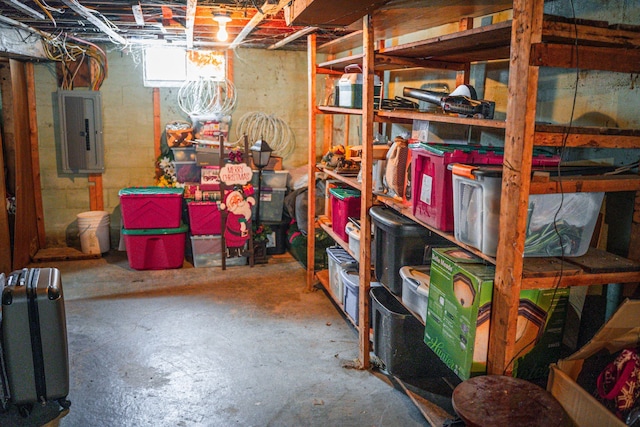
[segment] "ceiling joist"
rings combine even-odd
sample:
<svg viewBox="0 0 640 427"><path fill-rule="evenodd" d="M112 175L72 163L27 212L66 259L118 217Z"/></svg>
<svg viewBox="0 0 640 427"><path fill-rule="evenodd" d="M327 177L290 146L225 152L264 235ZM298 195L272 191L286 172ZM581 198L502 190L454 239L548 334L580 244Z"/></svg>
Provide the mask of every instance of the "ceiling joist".
<svg viewBox="0 0 640 427"><path fill-rule="evenodd" d="M119 35L114 29L98 18L88 9L81 5L77 2L73 0L60 0L76 13L86 19L107 35L115 42L126 45L127 43L126 39Z"/></svg>
<svg viewBox="0 0 640 427"><path fill-rule="evenodd" d="M45 15L20 2L16 0L2 0L2 2L12 7L33 18L43 20L45 19Z"/></svg>

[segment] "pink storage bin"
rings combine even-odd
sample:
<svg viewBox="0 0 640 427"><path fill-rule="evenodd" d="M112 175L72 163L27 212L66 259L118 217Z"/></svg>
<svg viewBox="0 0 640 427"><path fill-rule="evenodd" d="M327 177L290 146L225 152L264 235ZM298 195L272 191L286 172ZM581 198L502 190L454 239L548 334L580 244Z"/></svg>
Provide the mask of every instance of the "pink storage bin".
<svg viewBox="0 0 640 427"><path fill-rule="evenodd" d="M180 227L169 229L140 229L132 230L122 229L129 263L131 268L138 270L156 270L181 268L183 264L184 260L187 226L182 224Z"/></svg>
<svg viewBox="0 0 640 427"><path fill-rule="evenodd" d="M426 224L446 232L452 232L454 228L454 220L452 178L451 172L446 167L452 163L461 163L475 165L502 165L504 157L502 148L473 145L419 143L410 145L412 152L412 207L414 216ZM559 156L534 151L532 161L533 167L556 166L560 161Z"/></svg>
<svg viewBox="0 0 640 427"><path fill-rule="evenodd" d="M182 202L184 189L180 188L152 187L131 187L122 189L119 192L123 225L124 229L176 228L180 226L182 213Z"/></svg>
<svg viewBox="0 0 640 427"><path fill-rule="evenodd" d="M360 192L352 189L338 188L330 188L331 204L332 226L334 232L345 242L349 242L349 236L345 228L349 217L359 218L361 213L360 196Z"/></svg>
<svg viewBox="0 0 640 427"><path fill-rule="evenodd" d="M454 231L453 212L452 175L447 168L448 164L469 162L472 154L457 148L442 150L438 148L449 148L442 146L429 146L431 150L425 149L423 144L412 145L411 161L412 165L412 207L414 216L425 223L443 231Z"/></svg>
<svg viewBox="0 0 640 427"><path fill-rule="evenodd" d="M192 235L221 235L221 214L217 202L188 202L188 209L190 231Z"/></svg>

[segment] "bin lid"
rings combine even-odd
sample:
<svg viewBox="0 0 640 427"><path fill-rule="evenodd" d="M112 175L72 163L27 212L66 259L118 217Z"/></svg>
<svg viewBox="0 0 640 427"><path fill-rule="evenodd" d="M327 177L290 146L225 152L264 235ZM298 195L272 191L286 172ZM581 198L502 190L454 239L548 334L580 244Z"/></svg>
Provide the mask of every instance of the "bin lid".
<svg viewBox="0 0 640 427"><path fill-rule="evenodd" d="M550 166L546 167L542 166L532 168L532 173L539 172L543 172L547 173L551 176L568 176L591 175L595 175L613 171L615 166L603 166ZM488 165L484 166L474 165L468 165L457 163L450 163L447 167L454 174L472 179L475 177L486 177L490 178L501 177L503 168L502 166L494 166Z"/></svg>
<svg viewBox="0 0 640 427"><path fill-rule="evenodd" d="M451 153L457 151L461 151L465 153L468 153L476 149L482 148L480 146L457 144L452 144L430 143L419 142L415 143L409 144L409 148L415 150L425 150L437 155L442 156L446 153Z"/></svg>
<svg viewBox="0 0 640 427"><path fill-rule="evenodd" d="M360 231L358 227L354 224L348 221L345 225L345 231L349 236L351 238L358 240L360 239Z"/></svg>
<svg viewBox="0 0 640 427"><path fill-rule="evenodd" d="M148 187L132 187L124 188L119 191L119 196L175 196L182 196L184 192L184 188L166 187L162 187L150 186Z"/></svg>
<svg viewBox="0 0 640 427"><path fill-rule="evenodd" d="M349 286L353 288L359 287L359 271L353 267L348 267L340 269L340 275L344 283ZM371 288L375 287L379 287L384 286L379 282L371 281L370 286Z"/></svg>
<svg viewBox="0 0 640 427"><path fill-rule="evenodd" d="M429 231L421 225L401 215L394 210L383 206L374 206L370 208L369 213L375 225L386 230L396 235L415 235L415 233L425 234Z"/></svg>
<svg viewBox="0 0 640 427"><path fill-rule="evenodd" d="M344 283L348 285L353 288L355 287L359 287L359 271L353 268L342 268L340 271L340 275Z"/></svg>
<svg viewBox="0 0 640 427"><path fill-rule="evenodd" d="M337 198L337 199L344 200L348 198L359 197L360 197L360 191L352 189L346 188L331 188L330 190L330 194Z"/></svg>
<svg viewBox="0 0 640 427"><path fill-rule="evenodd" d="M335 247L330 247L326 249L327 255L333 260L341 266L345 266L350 264L354 265L358 262L343 248L338 246L333 246Z"/></svg>
<svg viewBox="0 0 640 427"><path fill-rule="evenodd" d="M414 287L418 293L424 296L429 296L430 273L430 266L426 265L422 266L404 266L399 271L400 276Z"/></svg>
<svg viewBox="0 0 640 427"><path fill-rule="evenodd" d="M185 224L181 224L181 226L177 228L166 228L144 229L127 229L123 228L121 232L125 235L137 235L141 236L160 235L177 234L182 233L186 233L189 227Z"/></svg>

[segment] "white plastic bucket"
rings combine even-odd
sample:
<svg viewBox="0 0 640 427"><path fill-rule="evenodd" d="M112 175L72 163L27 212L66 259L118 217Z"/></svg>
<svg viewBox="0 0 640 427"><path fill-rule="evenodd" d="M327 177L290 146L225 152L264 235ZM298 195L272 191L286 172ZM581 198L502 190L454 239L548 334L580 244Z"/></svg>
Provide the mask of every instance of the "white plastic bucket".
<svg viewBox="0 0 640 427"><path fill-rule="evenodd" d="M88 211L77 215L79 234L82 252L88 254L99 254L107 252L110 248L110 220L109 213L105 211Z"/></svg>

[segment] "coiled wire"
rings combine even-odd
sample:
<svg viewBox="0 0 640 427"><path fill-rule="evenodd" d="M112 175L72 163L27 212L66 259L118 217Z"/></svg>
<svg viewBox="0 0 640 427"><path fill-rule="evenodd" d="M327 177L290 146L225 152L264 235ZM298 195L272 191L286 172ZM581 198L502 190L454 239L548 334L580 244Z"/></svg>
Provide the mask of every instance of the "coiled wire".
<svg viewBox="0 0 640 427"><path fill-rule="evenodd" d="M237 136L246 134L252 143L260 139L265 140L278 156L285 158L292 154L295 149L295 138L293 132L286 122L274 115L270 115L260 112L250 112L245 114L239 119L236 131Z"/></svg>
<svg viewBox="0 0 640 427"><path fill-rule="evenodd" d="M181 110L190 116L223 116L228 115L234 110L236 103L236 92L235 87L231 81L227 80L223 81L203 78L197 80L187 81L182 85L178 93L178 103Z"/></svg>

